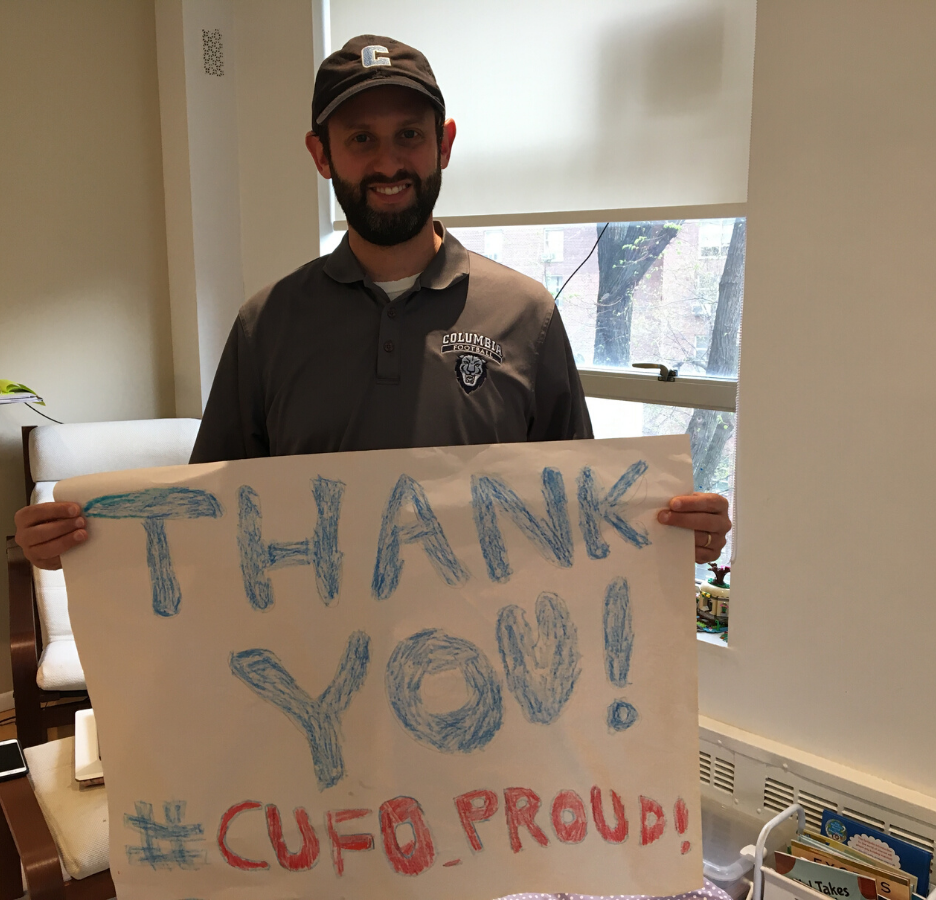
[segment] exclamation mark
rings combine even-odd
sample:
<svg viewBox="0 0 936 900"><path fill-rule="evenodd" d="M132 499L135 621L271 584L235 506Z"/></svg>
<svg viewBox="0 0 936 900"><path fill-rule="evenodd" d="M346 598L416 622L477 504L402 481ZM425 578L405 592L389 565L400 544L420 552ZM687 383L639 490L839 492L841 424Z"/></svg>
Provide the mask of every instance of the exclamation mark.
<svg viewBox="0 0 936 900"><path fill-rule="evenodd" d="M623 687L627 684L634 639L627 581L619 576L607 588L604 606L604 630L606 671L609 679L614 686ZM618 699L609 704L607 720L609 728L616 731L622 731L632 726L638 719L637 710L629 703L622 699Z"/></svg>
<svg viewBox="0 0 936 900"><path fill-rule="evenodd" d="M674 816L677 833L682 836L687 830L689 822L689 815L687 805L683 799L679 798L676 802L674 809ZM681 845L681 854L684 855L689 852L691 846L689 841L683 841Z"/></svg>

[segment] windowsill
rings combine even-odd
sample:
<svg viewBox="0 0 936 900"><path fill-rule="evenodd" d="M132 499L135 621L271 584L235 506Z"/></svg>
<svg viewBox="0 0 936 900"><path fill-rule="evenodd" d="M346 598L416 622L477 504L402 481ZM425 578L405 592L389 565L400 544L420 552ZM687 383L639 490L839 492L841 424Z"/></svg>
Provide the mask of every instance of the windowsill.
<svg viewBox="0 0 936 900"><path fill-rule="evenodd" d="M720 635L701 632L697 632L697 640L700 642L710 644L722 648L727 648L727 641L721 639Z"/></svg>

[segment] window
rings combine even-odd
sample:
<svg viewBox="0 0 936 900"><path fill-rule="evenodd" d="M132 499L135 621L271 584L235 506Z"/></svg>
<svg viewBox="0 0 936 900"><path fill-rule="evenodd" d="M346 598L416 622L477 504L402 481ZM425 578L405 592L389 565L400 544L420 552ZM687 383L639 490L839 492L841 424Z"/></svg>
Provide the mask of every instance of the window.
<svg viewBox="0 0 936 900"><path fill-rule="evenodd" d="M668 0L664 3L591 0L547 7L531 1L474 0L470 14L457 17L457 46L453 45L454 4L443 4L438 15L426 15L425 4L411 0L377 3L368 0L324 0L314 5L316 41L326 53L339 48L352 36L362 34L392 35L421 50L430 62L459 129L453 163L446 171L436 214L451 228L454 217L476 217L472 225L491 227L482 217L543 212L542 226L577 220L553 218L550 213L661 208L685 205L739 203L746 198L756 11L756 0Z"/></svg>
<svg viewBox="0 0 936 900"><path fill-rule="evenodd" d="M485 230L483 234L483 255L495 261L502 261L503 254L504 234L503 230Z"/></svg>
<svg viewBox="0 0 936 900"><path fill-rule="evenodd" d="M548 274L544 276L544 282L546 287L555 298L562 285L563 279L562 275L556 275Z"/></svg>
<svg viewBox="0 0 936 900"><path fill-rule="evenodd" d="M545 262L563 262L564 231L559 229L550 228L545 230L543 260Z"/></svg>
<svg viewBox="0 0 936 900"><path fill-rule="evenodd" d="M542 281L554 295L562 288L558 301L582 379L597 438L688 433L693 446L695 490L718 492L733 500L735 414L746 226L744 218L731 219L609 223L595 251L573 277L569 277L587 256L605 224L568 225L559 230L537 226L506 226L501 262ZM470 249L487 242L488 230L455 227L450 231ZM562 235L563 258L547 264L539 257L538 248L549 247L550 234ZM679 373L673 382L660 381L657 373L633 367L634 362L661 364ZM709 576L706 567L696 567L699 580ZM730 559L731 535L721 561ZM718 254L707 252L717 246Z"/></svg>
<svg viewBox="0 0 936 900"><path fill-rule="evenodd" d="M734 422L751 113L756 0L673 0L664 4L582 0L559 27L532 2L476 1L473 15L460 23L461 45L485 47L485 71L467 73L461 55L451 52L451 27L446 17L425 17L423 6L409 0L380 5L359 0L313 4L313 16L326 52L360 33L403 34L431 60L459 127L457 163L449 167L435 213L466 247L512 267L548 287L562 312L596 426L607 436L691 432L698 460L696 483L716 491L732 483ZM514 50L520 45L537 47L537 60L563 60L563 65L534 67ZM631 363L656 363L679 371L671 383ZM320 218L335 221L332 196L319 193ZM613 220L594 254L572 278L608 219Z"/></svg>
<svg viewBox="0 0 936 900"><path fill-rule="evenodd" d="M699 258L724 257L727 253L734 222L733 218L732 219L710 220L699 223L698 233Z"/></svg>

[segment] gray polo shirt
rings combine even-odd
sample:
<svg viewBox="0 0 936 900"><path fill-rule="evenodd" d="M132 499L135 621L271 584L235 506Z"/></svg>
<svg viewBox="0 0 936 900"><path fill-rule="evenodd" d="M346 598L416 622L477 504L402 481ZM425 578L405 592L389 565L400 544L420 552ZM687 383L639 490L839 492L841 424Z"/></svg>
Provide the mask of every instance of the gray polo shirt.
<svg viewBox="0 0 936 900"><path fill-rule="evenodd" d="M347 235L332 254L313 261L253 297L241 308L221 357L191 459L192 463L257 457L353 450L592 438L591 425L567 336L551 294L534 280L469 251L436 222L444 243L414 286L392 301L364 272L350 248Z"/></svg>

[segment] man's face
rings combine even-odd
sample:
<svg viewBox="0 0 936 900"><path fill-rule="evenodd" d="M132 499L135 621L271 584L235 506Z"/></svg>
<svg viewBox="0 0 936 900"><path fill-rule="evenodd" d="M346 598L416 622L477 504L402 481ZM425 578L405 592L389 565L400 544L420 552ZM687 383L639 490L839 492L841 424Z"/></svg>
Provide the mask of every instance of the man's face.
<svg viewBox="0 0 936 900"><path fill-rule="evenodd" d="M430 217L441 187L441 171L447 164L451 142L445 133L440 147L433 108L429 101L414 90L396 86L386 86L366 90L342 104L328 120L330 152L318 167L324 176L332 178L336 196L346 215L349 226L369 242L383 246L395 245L410 240L421 231Z"/></svg>

